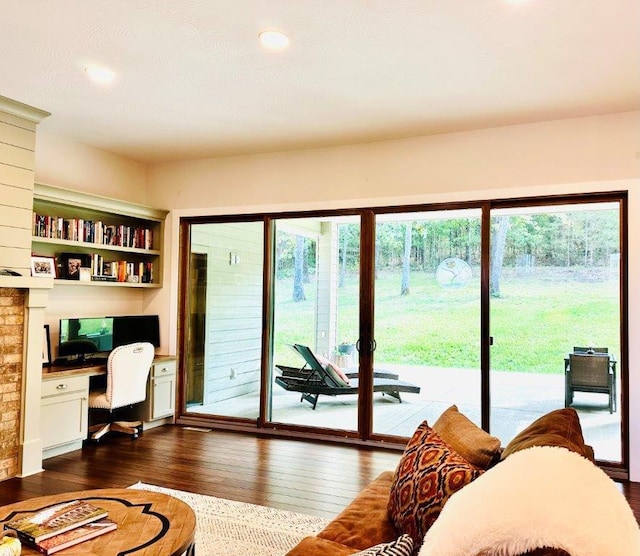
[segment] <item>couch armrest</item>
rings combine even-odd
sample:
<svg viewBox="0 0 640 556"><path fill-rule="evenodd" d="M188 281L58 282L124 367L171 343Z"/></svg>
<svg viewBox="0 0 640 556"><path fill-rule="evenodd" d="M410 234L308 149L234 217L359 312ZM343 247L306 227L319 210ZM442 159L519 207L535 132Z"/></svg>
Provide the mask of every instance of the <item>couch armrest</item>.
<svg viewBox="0 0 640 556"><path fill-rule="evenodd" d="M356 550L362 550L380 543L392 541L398 538L398 534L388 517L387 507L393 476L393 471L385 471L371 483L322 531L317 536L324 539L333 541Z"/></svg>
<svg viewBox="0 0 640 556"><path fill-rule="evenodd" d="M290 551L285 556L348 556L358 551L333 541L317 537L306 537Z"/></svg>

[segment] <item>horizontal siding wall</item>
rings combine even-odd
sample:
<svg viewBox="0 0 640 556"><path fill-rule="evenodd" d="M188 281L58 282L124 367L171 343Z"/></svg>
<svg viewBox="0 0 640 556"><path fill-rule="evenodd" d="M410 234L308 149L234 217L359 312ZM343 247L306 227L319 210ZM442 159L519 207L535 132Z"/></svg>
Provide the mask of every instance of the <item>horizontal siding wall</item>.
<svg viewBox="0 0 640 556"><path fill-rule="evenodd" d="M262 309L263 229L260 223L236 223L194 225L192 233L192 251L208 254L205 351L205 383L204 404L222 401L259 390L262 334ZM231 253L239 258L238 264L231 264Z"/></svg>
<svg viewBox="0 0 640 556"><path fill-rule="evenodd" d="M37 123L0 111L0 268L11 268L26 276L30 276L31 236L31 229L33 202L33 192L35 165L35 132Z"/></svg>

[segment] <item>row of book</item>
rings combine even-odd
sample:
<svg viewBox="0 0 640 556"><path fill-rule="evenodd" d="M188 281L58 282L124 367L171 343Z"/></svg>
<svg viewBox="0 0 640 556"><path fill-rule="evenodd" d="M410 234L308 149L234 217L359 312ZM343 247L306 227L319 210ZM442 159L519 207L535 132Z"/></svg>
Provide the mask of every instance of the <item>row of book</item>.
<svg viewBox="0 0 640 556"><path fill-rule="evenodd" d="M32 548L46 556L117 529L117 524L108 518L108 512L103 509L83 500L73 500L44 509L34 514L11 521L4 524L4 529L14 531L21 543Z"/></svg>
<svg viewBox="0 0 640 556"><path fill-rule="evenodd" d="M105 261L102 255L95 253L91 255L91 280L96 281L130 282L143 283L153 283L153 263L149 262L108 261Z"/></svg>
<svg viewBox="0 0 640 556"><path fill-rule="evenodd" d="M136 248L149 250L153 248L153 231L148 228L124 225L109 225L99 221L79 219L67 219L55 216L41 215L34 212L33 223L33 236L37 237L75 241L114 246Z"/></svg>

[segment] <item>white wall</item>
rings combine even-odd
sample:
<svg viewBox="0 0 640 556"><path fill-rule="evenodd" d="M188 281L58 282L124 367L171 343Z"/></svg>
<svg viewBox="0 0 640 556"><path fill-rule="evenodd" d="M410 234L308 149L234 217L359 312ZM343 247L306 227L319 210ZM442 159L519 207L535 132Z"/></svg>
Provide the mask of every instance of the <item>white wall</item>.
<svg viewBox="0 0 640 556"><path fill-rule="evenodd" d="M520 195L524 188L599 181L638 178L640 162L637 156L640 141L638 135L640 111L605 116L565 120L332 148L157 164L151 167L149 177L155 204L173 209L215 208L219 211L234 211L238 206L248 211L261 207L272 207L277 211L284 203L299 208L301 203L316 203L317 207L402 203L436 195L449 199L463 199Z"/></svg>
<svg viewBox="0 0 640 556"><path fill-rule="evenodd" d="M41 183L94 194L162 208L154 203L148 201L147 178L147 168L145 164L118 156L98 149L49 134L38 132L36 140L36 162L35 181Z"/></svg>
<svg viewBox="0 0 640 556"><path fill-rule="evenodd" d="M269 154L155 164L148 168L147 193L142 203L173 210L166 229L165 287L157 293L151 303L169 325L171 338L169 350L175 350L175 327L177 311L177 241L179 217L188 215L241 213L438 202L618 190L629 190L629 248L630 400L640 400L640 345L635 341L640 333L640 294L634 286L640 281L640 257L634 257L640 246L640 111L547 122L348 146ZM118 194L112 181L99 177L84 161L85 148L49 137L38 143L36 151L36 180L95 192L105 185L104 194L134 201L127 186ZM640 482L640 402L630 406L631 479ZM87 153L113 172L124 180L128 174L136 188L144 179L144 169L121 159L101 158L93 149Z"/></svg>

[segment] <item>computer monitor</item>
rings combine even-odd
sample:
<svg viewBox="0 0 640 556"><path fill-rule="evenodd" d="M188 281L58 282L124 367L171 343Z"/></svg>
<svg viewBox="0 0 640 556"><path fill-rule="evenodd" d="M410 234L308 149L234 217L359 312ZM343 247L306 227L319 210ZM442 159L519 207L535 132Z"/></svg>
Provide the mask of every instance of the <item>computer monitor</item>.
<svg viewBox="0 0 640 556"><path fill-rule="evenodd" d="M58 357L73 361L92 358L97 354L110 352L113 348L113 319L106 317L83 317L81 318L72 318L60 319L60 330L58 346Z"/></svg>
<svg viewBox="0 0 640 556"><path fill-rule="evenodd" d="M155 348L160 346L159 315L130 315L128 316L113 316L113 348L123 345L138 342L150 342Z"/></svg>

